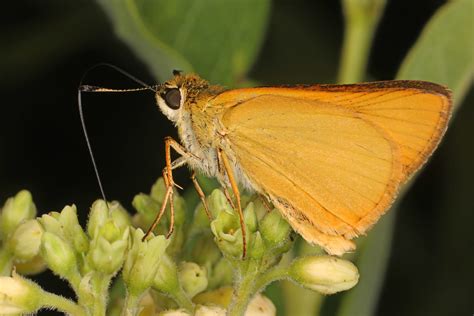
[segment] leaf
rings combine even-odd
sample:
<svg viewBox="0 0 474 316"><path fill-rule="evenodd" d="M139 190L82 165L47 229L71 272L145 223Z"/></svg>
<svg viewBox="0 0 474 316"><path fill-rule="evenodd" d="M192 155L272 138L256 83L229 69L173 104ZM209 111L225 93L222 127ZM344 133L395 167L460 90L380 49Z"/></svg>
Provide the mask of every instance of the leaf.
<svg viewBox="0 0 474 316"><path fill-rule="evenodd" d="M438 10L428 23L414 46L405 59L397 75L398 79L408 79L427 80L446 85L453 90L455 105L459 105L471 85L474 73L474 2L470 0L451 1Z"/></svg>
<svg viewBox="0 0 474 316"><path fill-rule="evenodd" d="M135 53L149 66L152 73L160 80L165 80L169 78L173 69L179 69L187 72L194 71L210 81L226 85L232 84L246 74L253 62L262 43L270 9L270 1L236 0L231 1L213 0L192 1L184 0L167 1L163 0L148 1L130 0L98 0L110 18L119 37L130 46Z"/></svg>
<svg viewBox="0 0 474 316"><path fill-rule="evenodd" d="M427 24L419 38L406 57L397 76L400 79L413 79L431 81L447 85L454 91L455 105L459 105L472 83L474 62L473 28L473 0L457 0L448 3L439 9ZM352 315L374 315L390 253L391 239L398 202L382 219L368 235L363 246L358 253L358 265L361 276L359 284L342 298L337 315L341 316ZM398 199L400 200L412 182L405 186Z"/></svg>

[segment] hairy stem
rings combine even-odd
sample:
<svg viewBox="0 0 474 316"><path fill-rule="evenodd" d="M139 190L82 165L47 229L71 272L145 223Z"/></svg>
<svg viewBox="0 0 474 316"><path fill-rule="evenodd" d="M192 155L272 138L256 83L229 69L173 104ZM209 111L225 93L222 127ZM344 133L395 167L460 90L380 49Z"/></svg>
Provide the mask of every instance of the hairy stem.
<svg viewBox="0 0 474 316"><path fill-rule="evenodd" d="M371 46L377 25L382 15L385 4L385 0L342 0L345 18L345 31L338 78L338 83L351 83L363 80L365 74Z"/></svg>
<svg viewBox="0 0 474 316"><path fill-rule="evenodd" d="M169 293L171 294L173 298L180 307L185 309L189 311L193 311L194 309L194 304L190 299L184 292L181 288L180 290L173 293Z"/></svg>
<svg viewBox="0 0 474 316"><path fill-rule="evenodd" d="M0 248L0 276L10 276L11 274L13 263L13 256L10 252L3 248Z"/></svg>
<svg viewBox="0 0 474 316"><path fill-rule="evenodd" d="M45 306L53 308L64 312L70 315L84 316L88 315L84 308L78 305L74 302L61 296L47 292L42 293L42 302Z"/></svg>
<svg viewBox="0 0 474 316"><path fill-rule="evenodd" d="M142 296L131 295L131 294L127 292L127 293L124 305L122 311L122 316L133 316L138 315L139 309L139 304L141 297Z"/></svg>
<svg viewBox="0 0 474 316"><path fill-rule="evenodd" d="M259 273L259 269L258 262L254 260L251 260L247 263L242 263L234 287L234 291L232 301L229 307L228 316L240 316L244 315L250 300L256 292L255 282L256 278Z"/></svg>

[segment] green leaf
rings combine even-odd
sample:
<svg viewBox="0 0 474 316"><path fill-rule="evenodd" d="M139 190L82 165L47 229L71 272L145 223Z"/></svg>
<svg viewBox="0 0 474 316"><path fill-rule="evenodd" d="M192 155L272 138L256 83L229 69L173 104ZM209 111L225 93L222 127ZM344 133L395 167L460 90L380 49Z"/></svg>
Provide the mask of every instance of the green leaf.
<svg viewBox="0 0 474 316"><path fill-rule="evenodd" d="M408 79L427 80L446 85L454 92L454 104L458 106L471 85L474 73L474 2L470 0L451 1L436 12L424 29L418 40L405 59L398 73L397 78L402 79Z"/></svg>
<svg viewBox="0 0 474 316"><path fill-rule="evenodd" d="M457 0L448 3L439 9L427 24L419 38L406 57L397 76L400 79L411 79L432 81L446 85L452 89L454 93L455 105L459 105L472 83L474 62L473 28L473 0ZM359 284L342 298L337 315L341 316L350 315L374 315L390 252L390 245L398 202L381 220L368 235L358 254L357 265L360 271L361 277ZM404 187L398 199L400 200L413 181Z"/></svg>
<svg viewBox="0 0 474 316"><path fill-rule="evenodd" d="M177 0L169 1L163 0L149 1L127 0L98 0L110 18L119 37L130 46L135 53L149 66L152 73L160 80L165 80L169 78L173 69L179 69L187 72L194 71L211 82L229 85L244 76L254 61L262 42L270 8L270 0L234 0L230 1L214 0L191 1L185 0Z"/></svg>

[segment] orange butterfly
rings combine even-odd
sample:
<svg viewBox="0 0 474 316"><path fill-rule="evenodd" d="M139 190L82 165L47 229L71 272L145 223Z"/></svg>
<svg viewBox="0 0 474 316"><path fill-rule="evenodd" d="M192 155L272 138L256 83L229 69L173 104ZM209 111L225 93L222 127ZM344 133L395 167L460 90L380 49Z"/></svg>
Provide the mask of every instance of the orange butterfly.
<svg viewBox="0 0 474 316"><path fill-rule="evenodd" d="M392 204L400 187L423 165L439 143L446 129L451 113L451 93L447 88L437 84L421 81L388 81L343 85L311 85L247 88L229 90L210 84L196 75L174 72L174 78L156 87L156 100L161 111L177 126L181 143L166 137L166 156L165 181L167 185L165 200L155 223L162 217L167 202L173 198L173 183L172 170L185 164L211 177L216 177L231 200L227 190L232 188L241 224L245 257L246 237L238 184L268 199L284 216L295 230L308 242L318 244L330 254L340 255L355 248L352 239L366 232ZM170 148L182 156L171 162ZM204 196L193 175L193 180L205 205Z"/></svg>

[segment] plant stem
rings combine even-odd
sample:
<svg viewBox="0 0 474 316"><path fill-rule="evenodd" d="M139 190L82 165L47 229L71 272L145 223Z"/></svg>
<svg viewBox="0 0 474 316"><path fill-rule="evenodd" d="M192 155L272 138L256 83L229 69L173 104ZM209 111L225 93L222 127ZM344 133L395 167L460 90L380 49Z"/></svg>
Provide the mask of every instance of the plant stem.
<svg viewBox="0 0 474 316"><path fill-rule="evenodd" d="M190 299L184 292L180 286L180 290L178 290L170 294L176 302L178 305L180 307L192 312L194 309L194 304Z"/></svg>
<svg viewBox="0 0 474 316"><path fill-rule="evenodd" d="M64 312L70 315L81 316L86 316L88 315L85 310L74 302L61 296L51 293L47 292L43 292L42 297L42 303L46 306L54 308Z"/></svg>
<svg viewBox="0 0 474 316"><path fill-rule="evenodd" d="M0 248L0 276L10 276L11 274L13 263L13 254L8 251L4 248Z"/></svg>
<svg viewBox="0 0 474 316"><path fill-rule="evenodd" d="M232 301L229 307L228 316L240 316L244 315L250 300L255 293L256 290L255 285L255 281L256 277L259 273L258 262L251 259L245 267L240 267L239 274L235 283L234 291Z"/></svg>
<svg viewBox="0 0 474 316"><path fill-rule="evenodd" d="M288 273L287 274L288 268L284 266L279 265L271 269L257 278L254 285L255 291L259 291L266 287L269 284L275 281L280 280L281 280L287 277Z"/></svg>
<svg viewBox="0 0 474 316"><path fill-rule="evenodd" d="M345 18L345 33L339 70L338 79L338 83L351 83L363 80L366 71L367 63L372 42L378 22L382 15L385 4L385 0L342 0Z"/></svg>
<svg viewBox="0 0 474 316"><path fill-rule="evenodd" d="M99 274L94 281L94 292L93 316L106 316L106 306L108 295L108 290L110 282L110 276L108 275Z"/></svg>
<svg viewBox="0 0 474 316"><path fill-rule="evenodd" d="M133 316L138 315L139 309L139 304L141 297L142 296L131 295L128 291L127 293L124 305L122 311L122 316Z"/></svg>

